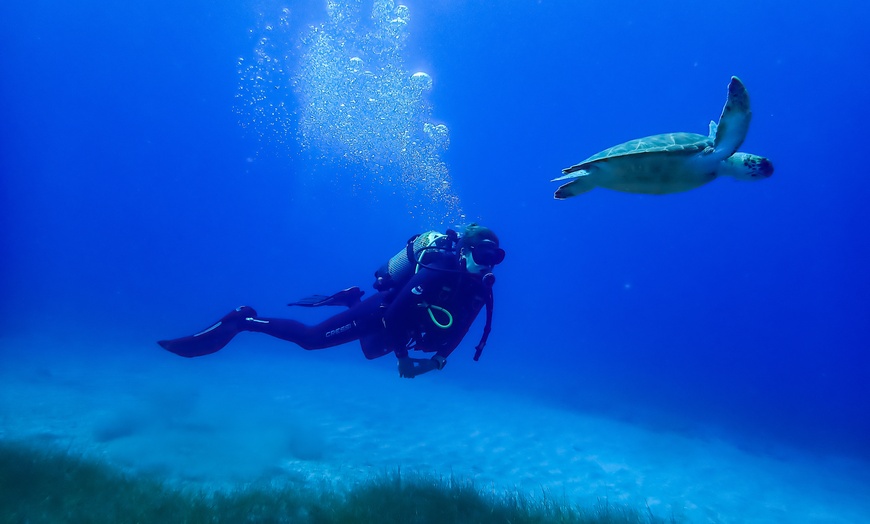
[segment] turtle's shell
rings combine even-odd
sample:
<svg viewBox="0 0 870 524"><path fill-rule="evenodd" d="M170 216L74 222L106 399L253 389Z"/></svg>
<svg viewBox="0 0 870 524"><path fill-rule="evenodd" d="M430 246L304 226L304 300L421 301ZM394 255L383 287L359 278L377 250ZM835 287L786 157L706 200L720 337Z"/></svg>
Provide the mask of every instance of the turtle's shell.
<svg viewBox="0 0 870 524"><path fill-rule="evenodd" d="M604 160L633 155L664 154L674 153L679 154L692 154L713 146L713 140L709 137L694 133L666 133L633 140L609 148L593 155L579 164L572 166L571 171L582 169L589 164Z"/></svg>

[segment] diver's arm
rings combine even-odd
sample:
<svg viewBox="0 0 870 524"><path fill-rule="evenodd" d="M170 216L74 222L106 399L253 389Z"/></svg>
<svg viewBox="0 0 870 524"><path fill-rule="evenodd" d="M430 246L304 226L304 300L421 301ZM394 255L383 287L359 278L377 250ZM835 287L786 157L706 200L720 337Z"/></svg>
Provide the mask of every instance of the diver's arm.
<svg viewBox="0 0 870 524"><path fill-rule="evenodd" d="M433 370L441 370L446 364L446 359L440 355L436 355L429 359L420 359L408 357L398 357L398 366L399 376L403 378L413 378Z"/></svg>

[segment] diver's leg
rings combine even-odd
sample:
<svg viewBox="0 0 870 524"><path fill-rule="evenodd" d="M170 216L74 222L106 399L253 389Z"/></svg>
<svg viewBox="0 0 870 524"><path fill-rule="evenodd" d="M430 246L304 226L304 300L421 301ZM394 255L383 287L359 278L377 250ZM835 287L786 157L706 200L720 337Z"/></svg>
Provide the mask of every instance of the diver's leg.
<svg viewBox="0 0 870 524"><path fill-rule="evenodd" d="M171 352L189 358L215 353L224 347L241 329L241 325L247 318L256 317L256 310L247 306L240 306L209 327L193 335L176 339L158 341L159 345Z"/></svg>
<svg viewBox="0 0 870 524"><path fill-rule="evenodd" d="M249 317L238 325L241 330L263 333L284 340L292 342L307 350L313 350L336 346L364 337L382 328L380 317L380 305L383 298L378 294L314 326L309 326L294 320L284 319Z"/></svg>
<svg viewBox="0 0 870 524"><path fill-rule="evenodd" d="M385 329L379 328L372 333L360 338L360 345L365 357L370 360L381 357L394 351L393 347L385 333Z"/></svg>
<svg viewBox="0 0 870 524"><path fill-rule="evenodd" d="M381 305L384 295L379 293L345 311L314 326L309 326L294 320L286 319L259 318L253 308L242 306L226 315L213 325L195 335L169 340L163 340L158 342L164 349L181 356L191 358L214 353L220 350L239 332L246 331L264 333L274 337L289 341L309 350L331 347L376 334L384 328L381 319Z"/></svg>

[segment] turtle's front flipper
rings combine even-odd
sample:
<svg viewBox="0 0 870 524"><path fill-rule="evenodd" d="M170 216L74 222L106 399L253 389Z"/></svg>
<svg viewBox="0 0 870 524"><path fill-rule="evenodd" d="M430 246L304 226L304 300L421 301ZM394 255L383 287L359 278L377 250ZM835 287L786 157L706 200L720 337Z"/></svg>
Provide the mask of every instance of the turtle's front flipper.
<svg viewBox="0 0 870 524"><path fill-rule="evenodd" d="M723 160L736 152L746 137L751 119L750 99L747 90L738 77L732 76L728 89L728 96L717 127L712 151L705 151L709 154L713 154Z"/></svg>
<svg viewBox="0 0 870 524"><path fill-rule="evenodd" d="M718 124L714 121L711 120L709 124L709 132L708 136L710 140L715 141L718 129Z"/></svg>

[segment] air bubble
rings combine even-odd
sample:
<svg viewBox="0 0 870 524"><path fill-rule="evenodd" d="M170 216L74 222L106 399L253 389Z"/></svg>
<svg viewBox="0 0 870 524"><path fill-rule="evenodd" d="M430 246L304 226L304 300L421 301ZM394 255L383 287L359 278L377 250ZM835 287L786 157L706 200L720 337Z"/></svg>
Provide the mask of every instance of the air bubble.
<svg viewBox="0 0 870 524"><path fill-rule="evenodd" d="M410 19L410 11L408 7L404 5L400 5L396 7L395 14L397 18L405 20L407 23Z"/></svg>
<svg viewBox="0 0 870 524"><path fill-rule="evenodd" d="M403 35L407 33L408 20L396 17L390 21L390 28L392 32L396 35Z"/></svg>
<svg viewBox="0 0 870 524"><path fill-rule="evenodd" d="M418 72L411 75L410 79L411 87L415 90L419 92L427 92L431 90L433 82L431 76L424 72Z"/></svg>
<svg viewBox="0 0 870 524"><path fill-rule="evenodd" d="M349 70L354 73L360 73L364 68L364 63L362 59L358 57L352 57L349 61Z"/></svg>
<svg viewBox="0 0 870 524"><path fill-rule="evenodd" d="M395 4L394 0L375 0L373 6L372 13L374 20L388 20L393 12L395 11Z"/></svg>
<svg viewBox="0 0 870 524"><path fill-rule="evenodd" d="M391 0L374 0L370 18L361 15L361 0L327 0L326 7L329 22L310 28L298 48L299 36L290 34L289 9L280 10L274 21L262 20L254 35L259 38L252 62L239 59L240 91L238 97L242 126L257 133L261 141L282 145L285 136L294 132L299 145L325 163L354 165L354 185L365 179L376 187L394 185L389 191L405 195L412 214L451 224L462 216L458 197L454 194L447 166L440 156L450 143L447 125L432 123L432 109L426 98L433 86L432 76L424 72L411 73L405 66L403 53L410 15L408 7ZM290 57L298 58L298 63L289 62ZM296 71L291 79L287 71Z"/></svg>

